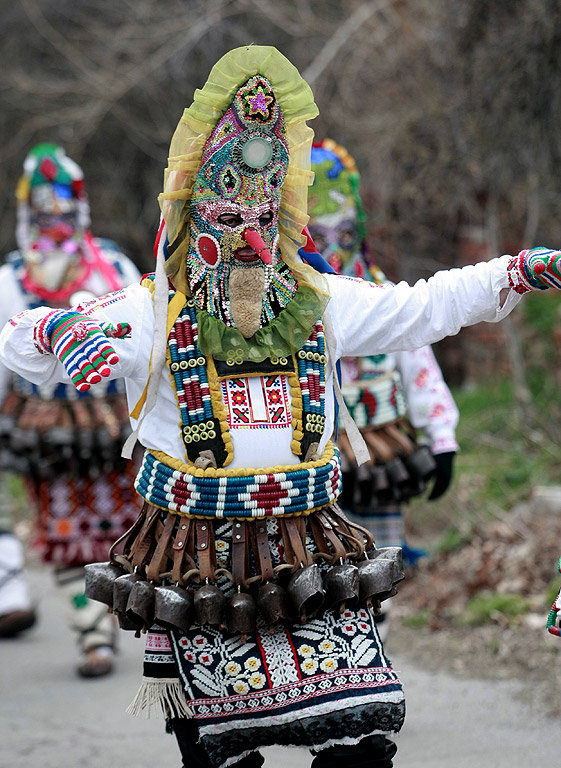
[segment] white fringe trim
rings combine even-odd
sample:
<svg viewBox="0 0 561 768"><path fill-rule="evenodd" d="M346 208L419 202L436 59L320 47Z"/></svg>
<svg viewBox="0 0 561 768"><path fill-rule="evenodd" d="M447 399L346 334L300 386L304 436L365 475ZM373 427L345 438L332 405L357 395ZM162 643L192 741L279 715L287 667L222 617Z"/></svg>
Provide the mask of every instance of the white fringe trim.
<svg viewBox="0 0 561 768"><path fill-rule="evenodd" d="M134 716L138 716L146 710L146 718L150 717L152 707L159 707L165 717L184 718L193 718L193 713L187 705L182 687L178 679L165 681L149 678L143 678L143 681L135 697L126 710L127 714Z"/></svg>

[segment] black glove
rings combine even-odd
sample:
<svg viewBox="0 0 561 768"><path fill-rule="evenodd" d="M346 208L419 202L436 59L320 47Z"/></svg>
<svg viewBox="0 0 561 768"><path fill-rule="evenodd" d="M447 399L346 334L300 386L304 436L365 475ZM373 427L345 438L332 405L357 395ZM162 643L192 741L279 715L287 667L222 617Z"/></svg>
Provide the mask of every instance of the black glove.
<svg viewBox="0 0 561 768"><path fill-rule="evenodd" d="M441 497L447 490L451 482L453 473L453 465L455 453L454 451L436 454L434 457L436 464L436 468L432 476L434 479L434 484L430 493L427 498L432 501Z"/></svg>

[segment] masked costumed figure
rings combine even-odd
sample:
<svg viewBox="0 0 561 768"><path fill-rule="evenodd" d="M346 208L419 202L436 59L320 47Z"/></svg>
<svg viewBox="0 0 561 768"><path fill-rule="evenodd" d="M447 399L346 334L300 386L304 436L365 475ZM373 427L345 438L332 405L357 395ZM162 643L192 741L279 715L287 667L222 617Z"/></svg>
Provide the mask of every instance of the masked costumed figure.
<svg viewBox="0 0 561 768"><path fill-rule="evenodd" d="M362 431L368 446L371 460L359 468L344 429L340 432L338 442L341 454L343 488L340 503L351 518L367 528L374 536L377 546L401 546L406 562L414 565L421 552L406 545L402 507L410 498L424 493L429 477L433 483L429 499L439 498L448 488L452 475L453 458L458 447L455 437L458 411L431 349L427 346L417 350L341 360L342 392L349 412ZM312 166L315 176L309 195L309 231L316 247L337 273L372 281L379 285L388 282L382 270L372 262L366 244L365 221L359 190L359 174L354 160L345 149L329 138L312 146ZM377 618L379 625L385 620L389 600ZM417 433L420 429L429 445L419 445Z"/></svg>
<svg viewBox="0 0 561 768"><path fill-rule="evenodd" d="M135 428L124 450L128 454L136 437L146 449L135 487L146 503L136 523L111 552L109 563L87 566L87 592L111 605L122 627L148 631L144 683L131 709L136 712L159 702L178 738L185 765L261 765L260 747L272 744L307 746L313 751L315 768L347 760L354 765L391 766L395 747L384 734L400 730L404 715L403 688L384 653L373 614L403 576L398 548L375 549L371 535L347 519L336 504L342 486L339 452L332 440L337 396L343 422L358 461L370 459L340 395L334 369L339 358L388 353L426 345L471 323L501 320L516 304L522 292L558 283L559 252L540 249L436 275L428 281L384 287L351 277L320 274L302 262L298 250L304 243L312 132L305 123L318 113L310 90L295 68L273 47L249 46L229 52L217 63L181 119L172 141L161 202L162 215L155 275L87 306L71 310L33 309L11 319L0 335L0 358L28 379L51 384L69 377L80 392L107 378L125 377Z"/></svg>
<svg viewBox="0 0 561 768"><path fill-rule="evenodd" d="M55 566L57 582L67 596L71 625L78 633L83 658L77 671L86 676L102 674L111 669L115 636L114 622L103 605L92 602L84 596L83 565L103 558L114 538L128 528L140 509L129 487L137 468L120 458L121 445L130 429L123 383L109 382L94 393L78 393L71 383L48 384L39 379L34 385L0 365L0 460L2 468L23 475L38 516L36 538L44 561ZM89 229L89 208L81 169L55 144L39 144L28 154L16 193L18 202L17 251L9 254L0 272L0 312L4 322L12 315L46 303L65 309L79 300L86 304L96 297L140 279L138 271L111 241L94 239ZM1 599L22 579L20 554L19 571L0 588L0 610L9 633L14 621L13 610L23 609ZM5 546L14 550L13 536L0 536L0 569Z"/></svg>

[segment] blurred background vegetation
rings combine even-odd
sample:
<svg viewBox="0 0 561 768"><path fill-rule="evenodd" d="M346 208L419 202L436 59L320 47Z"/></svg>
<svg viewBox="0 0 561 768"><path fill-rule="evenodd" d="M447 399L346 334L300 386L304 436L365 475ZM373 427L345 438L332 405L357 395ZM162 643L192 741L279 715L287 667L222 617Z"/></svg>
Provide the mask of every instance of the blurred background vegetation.
<svg viewBox="0 0 561 768"><path fill-rule="evenodd" d="M158 202L170 138L179 118L217 59L228 49L250 43L275 45L297 66L313 88L321 115L313 124L318 139L328 135L348 148L360 167L372 254L391 279L413 281L440 268L461 265L537 244L561 247L561 4L554 0L147 0L0 0L0 215L0 253L15 248L15 187L26 152L38 141L58 141L85 170L95 234L113 238L146 272L152 268L152 246L159 215ZM466 523L508 508L538 484L557 483L559 464L559 359L561 352L561 307L557 294L528 298L507 323L466 330L435 348L461 410L460 453L454 490L438 505L416 505L415 518L447 516L451 540L466 535Z"/></svg>

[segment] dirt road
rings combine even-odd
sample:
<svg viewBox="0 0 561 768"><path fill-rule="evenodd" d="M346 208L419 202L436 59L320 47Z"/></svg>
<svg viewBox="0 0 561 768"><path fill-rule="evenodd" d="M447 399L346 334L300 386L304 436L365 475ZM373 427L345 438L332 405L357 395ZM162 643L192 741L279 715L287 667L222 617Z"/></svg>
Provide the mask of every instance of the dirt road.
<svg viewBox="0 0 561 768"><path fill-rule="evenodd" d="M161 719L131 718L123 712L137 690L140 677L143 644L129 633L122 633L117 671L111 678L83 682L74 675L75 651L73 639L63 627L63 609L48 571L34 568L30 573L33 592L39 603L41 614L39 625L19 640L2 641L0 648L0 747L2 765L12 768L110 768L120 765L133 765L137 768L180 768L179 754L173 737L165 735ZM394 763L397 768L526 768L530 760L534 765L557 764L561 749L561 723L531 709L520 697L520 685L515 682L490 683L486 681L460 679L446 674L430 675L403 658L394 658L394 667L399 670L406 689L408 713L403 731L397 738L399 749ZM289 759L291 768L304 768L311 764L308 752L297 750L267 749L268 768L281 768Z"/></svg>

